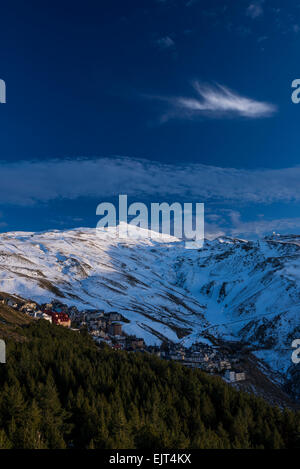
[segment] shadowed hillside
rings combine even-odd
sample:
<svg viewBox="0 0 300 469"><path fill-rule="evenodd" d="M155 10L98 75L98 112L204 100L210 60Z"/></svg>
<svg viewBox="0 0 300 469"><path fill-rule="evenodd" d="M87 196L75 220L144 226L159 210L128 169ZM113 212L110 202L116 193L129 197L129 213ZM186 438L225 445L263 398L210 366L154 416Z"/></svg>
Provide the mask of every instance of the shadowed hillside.
<svg viewBox="0 0 300 469"><path fill-rule="evenodd" d="M7 365L0 365L0 448L148 448L152 449L179 448L292 448L299 447L300 415L288 410L282 411L269 405L262 399L235 390L218 378L214 378L197 370L192 370L145 354L118 352L105 348L100 350L86 334L71 331L40 320L24 327L16 325L18 333L26 339L22 344L11 339L7 340Z"/></svg>

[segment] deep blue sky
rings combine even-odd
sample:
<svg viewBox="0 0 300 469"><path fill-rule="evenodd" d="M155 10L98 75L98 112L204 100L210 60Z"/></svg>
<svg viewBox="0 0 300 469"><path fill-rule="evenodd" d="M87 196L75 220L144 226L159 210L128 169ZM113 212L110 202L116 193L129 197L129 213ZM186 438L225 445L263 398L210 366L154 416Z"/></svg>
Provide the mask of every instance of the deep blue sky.
<svg viewBox="0 0 300 469"><path fill-rule="evenodd" d="M220 230L232 228L232 219L240 233L255 231L255 223L260 223L262 232L272 230L270 222L274 219L274 230L300 229L297 178L287 180L282 168L295 168L299 163L299 136L300 106L291 103L291 81L300 77L299 53L300 47L300 4L298 0L289 0L288 4L280 0L122 0L73 2L63 1L13 1L1 5L0 55L0 78L5 80L7 88L7 104L0 104L0 146L3 174L7 185L0 200L2 230L32 230L52 228L69 228L79 225L95 226L97 219L95 213L96 205L116 194L129 189L118 182L118 168L128 164L128 159L147 159L154 168L157 164L185 165L185 172L200 164L247 171L247 177L253 180L253 171L264 168L280 170L276 175L267 171L265 181L259 177L260 190L271 179L273 194L254 203L248 199L249 191L255 195L258 189L255 181L240 197L239 172L235 176L239 197L226 199L226 184L216 205L214 187L207 191L199 190L199 201L207 203L207 211L219 219ZM217 83L228 87L235 94L274 107L272 115L244 116L237 112L186 112L174 105L177 97L198 97L192 85L196 82L214 88ZM78 192L70 195L68 185L73 186L73 176L60 173L69 170L60 164L66 159L76 162L80 173L81 158L101 160L111 158L112 170L103 176L99 163L99 186L103 177L112 185L89 194L85 189L88 181L76 181ZM45 163L40 172L44 176L35 182L40 190L31 194L34 180L27 181L30 168L24 164ZM10 192L18 194L20 186L27 183L30 201L25 201L23 188L18 198L6 194ZM149 199L149 190L136 190L135 200ZM169 196L167 200L186 198L187 194L178 189L178 196ZM127 178L136 178L133 164ZM125 163L117 164L116 157L127 157ZM284 184L284 195L278 199L276 195ZM286 195L286 188L292 191L292 182L296 191ZM52 188L53 178L61 190ZM207 179L200 178L198 182L205 186ZM218 226L212 225L210 230L218 232ZM55 166L48 172L50 159ZM43 190L54 193L45 197ZM11 164L22 160L20 166ZM169 165L166 172L173 172Z"/></svg>

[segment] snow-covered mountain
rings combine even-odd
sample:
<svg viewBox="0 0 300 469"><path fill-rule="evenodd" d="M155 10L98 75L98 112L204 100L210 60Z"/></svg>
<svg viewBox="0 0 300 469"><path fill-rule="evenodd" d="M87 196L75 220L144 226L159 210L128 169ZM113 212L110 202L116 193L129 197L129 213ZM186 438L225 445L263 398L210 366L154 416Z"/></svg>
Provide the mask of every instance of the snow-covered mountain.
<svg viewBox="0 0 300 469"><path fill-rule="evenodd" d="M300 338L300 236L275 236L254 242L228 238L220 238L210 242L206 242L204 248L196 253L188 252L179 257L175 265L177 276L177 284L186 290L205 307L204 317L212 325L206 330L214 335L229 339L238 339L249 344L257 357L263 359L275 371L280 372L283 376L295 371L295 366L291 360L293 340Z"/></svg>
<svg viewBox="0 0 300 469"><path fill-rule="evenodd" d="M186 250L183 242L169 236L163 235L153 239L146 230L129 227L134 237L116 238L111 230L103 232L85 228L66 231L52 231L40 233L14 232L0 234L0 290L44 303L55 297L70 305L75 305L79 308L99 308L109 311L117 310L131 321L124 327L126 332L142 336L149 343L158 343L165 337L175 342L182 340L186 346L196 341L205 341L208 334L230 340L241 340L250 344L258 357L266 361L273 370L284 374L293 372L291 342L300 336L300 236L276 236L256 242L227 238L206 241L202 250Z"/></svg>

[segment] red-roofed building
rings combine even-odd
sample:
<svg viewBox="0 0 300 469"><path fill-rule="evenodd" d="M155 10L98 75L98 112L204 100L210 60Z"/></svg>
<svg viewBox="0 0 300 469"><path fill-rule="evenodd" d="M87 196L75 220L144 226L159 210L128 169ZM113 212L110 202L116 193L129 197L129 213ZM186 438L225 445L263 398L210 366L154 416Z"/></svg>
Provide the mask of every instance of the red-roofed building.
<svg viewBox="0 0 300 469"><path fill-rule="evenodd" d="M67 313L60 313L49 311L45 312L50 316L52 317L52 323L58 325L60 325L66 327L70 327L71 325L71 320Z"/></svg>
<svg viewBox="0 0 300 469"><path fill-rule="evenodd" d="M115 350L122 350L122 348L123 348L121 344L115 344L111 347Z"/></svg>

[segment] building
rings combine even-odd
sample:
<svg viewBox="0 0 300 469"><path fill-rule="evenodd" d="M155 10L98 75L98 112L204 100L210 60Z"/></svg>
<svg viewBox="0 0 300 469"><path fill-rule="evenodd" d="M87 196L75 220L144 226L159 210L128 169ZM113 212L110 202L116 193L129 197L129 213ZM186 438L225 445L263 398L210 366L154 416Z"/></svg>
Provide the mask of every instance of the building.
<svg viewBox="0 0 300 469"><path fill-rule="evenodd" d="M77 307L75 306L71 306L68 311L69 315L73 318L73 317L75 318L78 314L79 313Z"/></svg>
<svg viewBox="0 0 300 469"><path fill-rule="evenodd" d="M52 316L45 313L41 313L41 315L42 319L43 319L51 323L52 323Z"/></svg>
<svg viewBox="0 0 300 469"><path fill-rule="evenodd" d="M25 303L21 306L20 311L34 311L37 307L37 303L33 302L27 302Z"/></svg>
<svg viewBox="0 0 300 469"><path fill-rule="evenodd" d="M244 372L237 372L236 375L236 381L244 381L246 378L246 373Z"/></svg>
<svg viewBox="0 0 300 469"><path fill-rule="evenodd" d="M140 349L145 347L145 343L143 339L135 339L130 342L130 345L133 350L134 349Z"/></svg>
<svg viewBox="0 0 300 469"><path fill-rule="evenodd" d="M7 303L7 307L8 306L12 308L16 309L18 308L18 304L13 300L12 299L8 299Z"/></svg>
<svg viewBox="0 0 300 469"><path fill-rule="evenodd" d="M120 323L114 322L109 326L109 334L114 336L119 335L119 336L122 335L122 325Z"/></svg>
<svg viewBox="0 0 300 469"><path fill-rule="evenodd" d="M244 381L246 378L246 373L244 372L238 372L227 370L225 373L225 379L229 382L234 383L232 382L237 382Z"/></svg>
<svg viewBox="0 0 300 469"><path fill-rule="evenodd" d="M107 314L107 315L109 319L109 320L114 321L120 321L122 318L120 314L116 312L111 312Z"/></svg>
<svg viewBox="0 0 300 469"><path fill-rule="evenodd" d="M89 325L88 329L91 331L97 331L98 329L98 325L96 323L92 322L90 322Z"/></svg>
<svg viewBox="0 0 300 469"><path fill-rule="evenodd" d="M176 352L171 352L169 356L170 360L180 361L185 359L185 355L184 353L180 351L181 352L174 351Z"/></svg>
<svg viewBox="0 0 300 469"><path fill-rule="evenodd" d="M230 370L231 368L231 364L229 360L223 359L225 360L221 360L219 364L221 370L225 369Z"/></svg>
<svg viewBox="0 0 300 469"><path fill-rule="evenodd" d="M96 343L101 344L105 344L109 346L112 346L112 343L108 336L103 337L105 338L101 337L93 337L93 339L94 339Z"/></svg>
<svg viewBox="0 0 300 469"><path fill-rule="evenodd" d="M46 314L47 314L52 317L52 323L57 325L61 325L61 326L70 328L71 324L71 320L67 313L59 313L47 311Z"/></svg>
<svg viewBox="0 0 300 469"><path fill-rule="evenodd" d="M186 358L187 360L188 361L194 363L202 363L204 361L208 362L207 361L209 360L204 360L202 354L198 353L194 353L194 354Z"/></svg>
<svg viewBox="0 0 300 469"><path fill-rule="evenodd" d="M123 348L123 344L118 344L120 343L112 345L112 348L115 350L122 350Z"/></svg>
<svg viewBox="0 0 300 469"><path fill-rule="evenodd" d="M230 382L235 382L235 373L236 372L227 370L225 373L225 379Z"/></svg>

